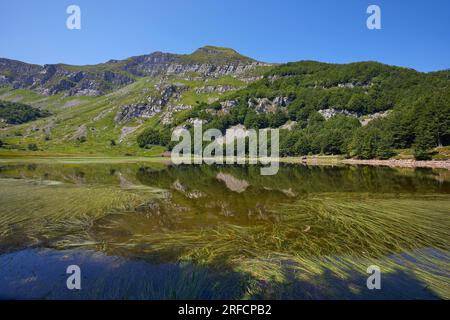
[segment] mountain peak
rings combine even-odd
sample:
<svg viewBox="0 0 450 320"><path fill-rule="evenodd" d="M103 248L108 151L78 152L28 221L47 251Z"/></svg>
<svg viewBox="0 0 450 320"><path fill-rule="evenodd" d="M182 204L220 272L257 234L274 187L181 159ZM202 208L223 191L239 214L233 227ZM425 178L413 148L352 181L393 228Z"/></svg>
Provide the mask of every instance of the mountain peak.
<svg viewBox="0 0 450 320"><path fill-rule="evenodd" d="M231 48L222 47L209 45L207 45L197 49L194 53L199 53L218 54L235 54L239 55L239 53L235 50Z"/></svg>
<svg viewBox="0 0 450 320"><path fill-rule="evenodd" d="M218 64L228 64L226 63L237 64L242 63L246 64L250 63L255 62L255 60L240 54L236 50L229 48L207 45L196 50L191 54L182 56L184 61L189 62L205 63Z"/></svg>

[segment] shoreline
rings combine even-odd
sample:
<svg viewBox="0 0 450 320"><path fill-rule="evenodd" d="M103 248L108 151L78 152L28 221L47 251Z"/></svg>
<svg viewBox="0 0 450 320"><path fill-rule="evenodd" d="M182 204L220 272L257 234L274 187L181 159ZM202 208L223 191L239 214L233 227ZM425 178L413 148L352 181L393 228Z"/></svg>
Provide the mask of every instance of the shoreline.
<svg viewBox="0 0 450 320"><path fill-rule="evenodd" d="M365 160L359 159L347 159L340 156L309 156L305 158L299 157L292 157L280 158L280 162L301 164L308 165L359 165L378 166L402 168L422 168L445 169L450 170L450 160L420 160L420 161L412 159L390 159L386 160L372 159Z"/></svg>
<svg viewBox="0 0 450 320"><path fill-rule="evenodd" d="M339 161L344 164L355 165L360 165L383 166L393 167L412 168L424 168L445 169L450 170L450 160L434 160L419 161L411 159L406 159L398 160L394 159L384 160L378 160L374 159L368 160L348 159L344 159Z"/></svg>
<svg viewBox="0 0 450 320"><path fill-rule="evenodd" d="M309 156L307 157L284 157L279 159L279 163L286 163L295 164L324 166L347 165L362 165L379 166L403 168L422 168L445 169L450 170L450 160L433 160L419 161L412 159L392 159L384 160L372 159L368 160L354 159L346 159L340 156ZM23 154L10 154L0 153L0 163L19 161L47 160L51 159L56 161L61 160L64 162L70 162L78 160L90 160L100 163L105 160L121 162L159 162L164 163L171 162L169 158L162 156L146 155L128 156L108 155L100 154L96 155L76 154L38 154L34 155L29 153Z"/></svg>

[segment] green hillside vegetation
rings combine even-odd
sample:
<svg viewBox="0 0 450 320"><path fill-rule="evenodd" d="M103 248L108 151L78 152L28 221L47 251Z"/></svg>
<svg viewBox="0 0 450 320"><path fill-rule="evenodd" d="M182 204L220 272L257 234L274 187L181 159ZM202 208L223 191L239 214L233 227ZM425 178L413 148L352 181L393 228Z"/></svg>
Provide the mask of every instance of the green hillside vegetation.
<svg viewBox="0 0 450 320"><path fill-rule="evenodd" d="M171 147L170 136L173 128L180 125L190 127L188 120L196 118L208 121L204 129L217 128L223 131L234 125L241 124L253 129L277 128L289 122L297 122L291 130L280 130L281 156L299 156L315 154L336 155L366 159L378 158L383 159L395 156L399 149L419 159L428 159L433 156L433 148L450 145L450 70L422 74L414 70L381 64L376 62L362 62L347 64L330 64L311 61L304 61L272 66L263 66L250 70L248 76L264 76L259 80L247 82L237 76L203 77L194 74L146 77L133 76L122 69L129 60L121 60L98 65L80 67L63 65L59 67L98 73L111 70L133 78L134 83L118 87L104 82L110 93L95 97L79 96L69 96L63 93L45 96L28 89L13 90L9 87L0 87L0 99L9 103L15 102L15 107L7 109L12 119L0 115L10 124L0 132L0 140L11 149L27 151L33 143L40 152L122 155L156 155ZM191 105L192 109L174 112L171 124L162 124L162 114L168 109L164 106L161 112L150 118L135 118L125 123L116 123L115 117L120 108L133 104L146 104L149 96L158 97L160 93L156 88L161 82L185 86L173 105ZM234 63L254 61L230 49L207 46L189 55L177 55L178 63ZM273 99L285 96L290 102L287 107L279 107L273 112L256 112L248 103L263 98ZM198 91L204 86L228 86L233 88L223 93ZM318 112L325 109L334 109L340 112L347 111L352 114L338 114L327 120ZM235 106L223 112L221 102L236 100ZM76 138L77 132L86 130L86 138ZM26 104L34 108L28 109L16 105ZM369 119L368 124L360 124L363 119ZM125 136L122 130L130 128Z"/></svg>
<svg viewBox="0 0 450 320"><path fill-rule="evenodd" d="M144 148L140 148L136 141L138 135L148 128L164 129L168 131L170 127L163 126L160 122L160 114L148 119L135 119L129 122L122 124L115 123L114 119L117 112L121 107L133 104L146 104L148 96L159 96L154 86L162 80L158 77L141 77L131 84L105 95L96 97L68 96L61 94L49 96L43 96L31 90L25 89L12 90L7 87L0 87L0 99L24 102L34 107L44 108L52 113L51 117L38 119L33 122L8 127L0 133L0 138L9 149L25 152L29 151L28 144L36 144L40 153L76 154L86 154L124 156L152 156L161 154L166 148L152 144ZM245 85L241 80L228 76L221 77L205 81L180 79L179 77L172 76L163 80L169 83L183 84L187 89L181 93L179 104L204 104L211 98L222 96L227 96L227 92L221 95L215 93L196 93L197 88L206 85L216 86L225 85L238 88ZM78 129L84 125L88 128L88 134L86 139L78 139L74 138ZM120 141L122 127L137 127L136 131L129 134ZM45 127L51 127L49 136L45 132ZM175 118L179 115L175 114Z"/></svg>
<svg viewBox="0 0 450 320"><path fill-rule="evenodd" d="M199 118L209 121L207 126L224 130L232 125L243 124L248 128L260 129L270 127L279 127L288 120L297 121L293 131L281 130L281 154L287 156L314 154L339 154L366 159L376 158L385 159L394 155L394 149L413 148L416 159L428 159L432 148L450 145L450 72L420 73L410 69L389 66L374 62L366 62L338 65L307 61L276 66L266 73L264 78L231 95L226 99L236 99L239 103L230 113L223 116L215 116L207 109L221 109L219 102L210 105L202 104L186 113L175 125L189 118ZM289 97L294 101L284 110L280 109L273 113L257 113L246 105L249 99L262 98L272 99L280 96ZM356 117L338 115L326 121L317 111L330 108L349 111L362 117L378 112L391 111L386 116L372 121L367 125L362 127Z"/></svg>

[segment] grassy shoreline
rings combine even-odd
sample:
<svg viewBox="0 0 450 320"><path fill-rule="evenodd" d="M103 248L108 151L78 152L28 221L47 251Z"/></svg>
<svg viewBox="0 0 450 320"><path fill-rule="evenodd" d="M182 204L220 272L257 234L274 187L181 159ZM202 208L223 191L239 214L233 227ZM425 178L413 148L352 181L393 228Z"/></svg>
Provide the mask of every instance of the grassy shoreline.
<svg viewBox="0 0 450 320"><path fill-rule="evenodd" d="M35 161L52 159L58 162L73 161L84 161L101 163L105 161L108 162L159 162L170 163L170 158L152 154L148 156L136 155L125 156L104 154L68 153L55 153L38 151L34 152L0 151L0 162L21 161ZM360 165L381 166L411 168L440 168L450 170L450 160L433 160L419 161L412 159L391 159L385 160L371 159L367 160L357 159L349 159L342 156L332 155L328 156L322 155L316 156L294 157L284 157L280 158L280 163L311 165Z"/></svg>

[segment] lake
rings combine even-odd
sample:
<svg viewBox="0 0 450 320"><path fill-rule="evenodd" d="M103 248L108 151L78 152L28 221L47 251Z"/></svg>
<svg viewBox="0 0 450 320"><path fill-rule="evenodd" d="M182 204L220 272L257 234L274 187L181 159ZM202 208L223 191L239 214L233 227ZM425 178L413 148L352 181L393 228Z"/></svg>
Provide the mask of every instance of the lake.
<svg viewBox="0 0 450 320"><path fill-rule="evenodd" d="M258 166L220 166L170 165L164 162L105 159L60 158L56 159L0 159L0 298L7 299L417 299L450 299L450 171L437 169L405 169L363 166L331 166L281 165L277 175L262 177ZM70 265L79 265L81 272L81 290L68 290L66 268ZM366 285L368 267L374 265L381 269L381 290L369 290Z"/></svg>

